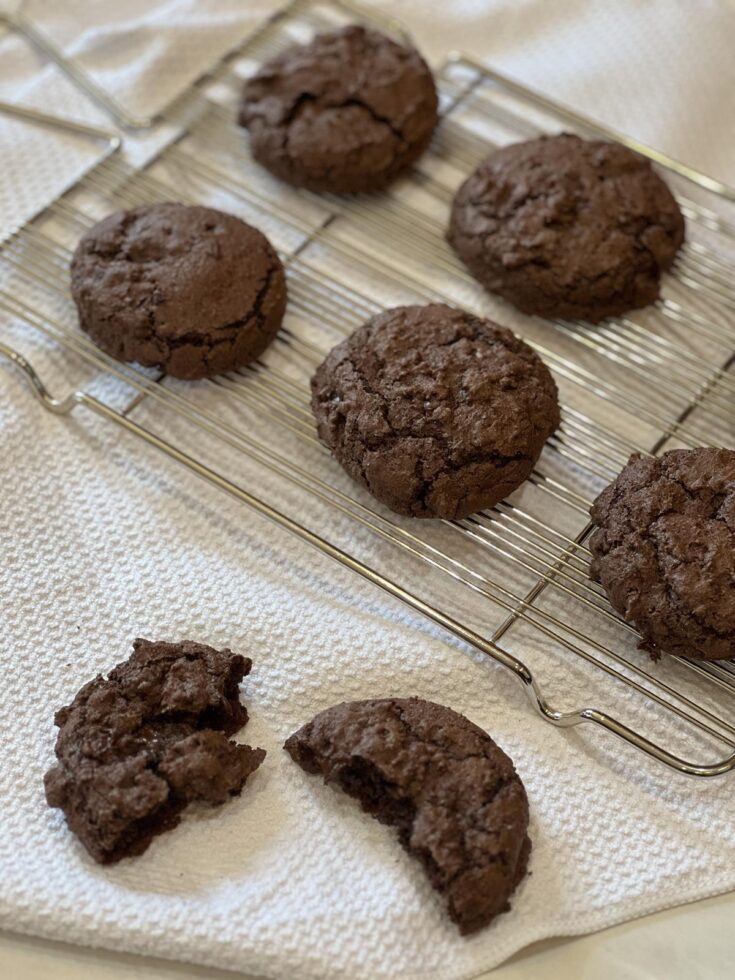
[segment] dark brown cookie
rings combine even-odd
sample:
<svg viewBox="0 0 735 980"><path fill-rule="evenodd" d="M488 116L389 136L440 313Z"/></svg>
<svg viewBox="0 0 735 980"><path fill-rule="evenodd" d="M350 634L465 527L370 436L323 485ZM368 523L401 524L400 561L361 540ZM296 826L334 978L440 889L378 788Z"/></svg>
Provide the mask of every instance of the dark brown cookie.
<svg viewBox="0 0 735 980"><path fill-rule="evenodd" d="M398 44L377 31L358 26L318 35L308 46L293 46L262 67L244 87L238 122L249 129L252 154L257 161L281 179L299 187L339 193L369 191L381 188L418 158L428 144L437 122L437 95L431 71L415 49Z"/></svg>
<svg viewBox="0 0 735 980"><path fill-rule="evenodd" d="M614 608L643 635L642 646L655 654L662 652L703 660L735 658L735 450L701 448L669 451L657 459L634 455L615 481L595 500L590 514L596 527L589 541L592 554L591 576L602 584Z"/></svg>
<svg viewBox="0 0 735 980"><path fill-rule="evenodd" d="M71 264L71 290L79 312L80 324L100 348L118 360L159 367L177 378L194 379L240 368L259 356L277 333L286 307L286 287L284 271L276 253L263 233L231 215L208 208L172 203L159 203L113 214L94 226L79 242Z"/></svg>
<svg viewBox="0 0 735 980"><path fill-rule="evenodd" d="M528 478L546 440L560 424L556 385L544 363L525 343L504 328L446 305L398 307L376 316L333 349L312 378L312 406L320 436L352 478L366 486L376 498L398 513L416 517L458 519L498 503Z"/></svg>
<svg viewBox="0 0 735 980"><path fill-rule="evenodd" d="M660 273L670 267L684 238L684 220L671 192L646 159L619 144L583 140L569 133L505 147L489 155L462 185L454 201L447 238L474 277L489 290L500 295L525 312L549 317L578 318L592 322L652 303L659 297Z"/></svg>
<svg viewBox="0 0 735 980"><path fill-rule="evenodd" d="M188 803L198 800L215 806L240 793L248 776L260 766L266 752L232 742L228 738L247 722L247 711L240 702L238 684L251 669L251 661L226 649L219 651L203 644L154 642L137 639L130 659L117 665L106 678L98 676L79 691L72 703L56 712L55 722L59 729L55 750L58 763L45 774L47 804L63 809L68 825L96 861L107 864L145 851L154 836L175 826Z"/></svg>
<svg viewBox="0 0 735 980"><path fill-rule="evenodd" d="M415 698L362 701L340 704L321 713L285 741L285 749L306 772L319 774L361 802L363 809L383 822L396 827L403 847L422 862L433 887L446 896L449 914L464 935L479 930L509 908L509 898L525 874L531 845L527 832L529 816L527 795L510 759L485 732L451 709Z"/></svg>

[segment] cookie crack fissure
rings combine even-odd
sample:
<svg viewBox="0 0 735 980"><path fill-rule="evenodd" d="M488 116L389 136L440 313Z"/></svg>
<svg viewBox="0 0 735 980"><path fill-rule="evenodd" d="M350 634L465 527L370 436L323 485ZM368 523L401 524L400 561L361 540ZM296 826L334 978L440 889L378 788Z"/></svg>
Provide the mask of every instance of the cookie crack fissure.
<svg viewBox="0 0 735 980"><path fill-rule="evenodd" d="M212 328L224 336L205 339L201 332L194 330L178 336L169 338L161 336L155 323L151 324L152 334L166 349L166 358L174 350L187 346L199 348L204 363L208 366L213 349L225 346L232 348L239 338L241 332L255 319L259 331L263 328L264 315L262 309L266 297L272 285L273 279L278 270L277 265L271 265L253 302L253 306L248 315L226 324Z"/></svg>
<svg viewBox="0 0 735 980"><path fill-rule="evenodd" d="M382 418L390 432L387 440L390 445L406 439L429 440L441 449L444 457L444 464L428 481L425 477L424 482L433 483L446 472L457 472L471 465L485 463L493 463L501 469L511 463L530 459L529 454L521 453L505 454L490 448L464 454L457 461L449 458L453 452L446 434L439 431L420 435L411 427L398 427L389 419L386 395L371 385L357 358L350 363L365 391L380 402L379 406ZM362 445L363 449L372 452L378 452L386 448L386 435L381 433L378 446L371 445L369 441L356 436L356 441ZM450 394L449 399L441 401L456 407ZM381 361L381 370L385 370L385 365ZM453 343L465 338L457 338Z"/></svg>
<svg viewBox="0 0 735 980"><path fill-rule="evenodd" d="M476 811L471 810L461 813L433 793L423 796L418 803L412 792L389 779L377 768L384 791L392 795L397 803L411 803L412 812L408 821L395 820L391 822L402 830L402 842L407 850L424 860L424 849L411 843L412 832L421 805L427 803L436 808L442 809L457 820L463 852L463 860L460 868L448 877L442 873L442 888L446 889L458 878L467 872L496 863L508 864L508 855L502 852L485 856L486 860L478 862L477 857L468 850L466 841L467 833L473 830L489 837L494 836L496 832L481 822ZM473 759L489 761L487 755L482 751L457 754L447 745L427 736L419 735L407 720L401 706L395 703L391 705L393 717L400 723L409 744L432 746L441 757L460 763ZM512 770L507 773L500 773L489 788L477 809L484 809L492 805L505 787L512 784L517 778ZM356 756L366 764L375 767L369 759ZM430 853L426 851L426 857L435 865Z"/></svg>
<svg viewBox="0 0 735 980"><path fill-rule="evenodd" d="M333 103L319 96L309 92L303 92L298 95L285 118L279 124L283 131L281 146L282 151L289 160L292 166L297 162L291 150L291 128L306 104L316 104L325 108L338 109L347 108L351 106L361 108L369 114L373 121L386 127L398 143L400 151L407 146L407 142L402 131L389 117L383 116L366 101L353 94L341 102Z"/></svg>
<svg viewBox="0 0 735 980"><path fill-rule="evenodd" d="M388 128L398 142L405 146L406 140L403 131L388 117L381 114L367 101L353 94L341 104L344 107L352 106L364 109L371 117L376 122L383 125Z"/></svg>
<svg viewBox="0 0 735 980"><path fill-rule="evenodd" d="M660 515L644 533L643 537L650 542L655 556L659 579L664 587L668 599L680 621L693 620L705 634L712 634L724 640L735 640L735 629L723 631L701 617L689 606L685 602L685 598L676 590L666 569L663 557L665 551L656 534L656 525L665 517L672 513L677 513L673 510L668 510ZM698 565L696 560L677 559L673 555L669 555L670 560L677 566L684 565Z"/></svg>

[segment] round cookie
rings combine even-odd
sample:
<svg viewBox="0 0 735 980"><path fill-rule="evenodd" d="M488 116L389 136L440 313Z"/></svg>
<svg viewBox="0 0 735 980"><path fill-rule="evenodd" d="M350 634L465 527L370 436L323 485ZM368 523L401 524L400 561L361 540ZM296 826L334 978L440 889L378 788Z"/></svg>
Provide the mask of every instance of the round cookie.
<svg viewBox="0 0 735 980"><path fill-rule="evenodd" d="M447 707L415 698L360 701L343 703L323 711L287 740L284 748L306 772L317 774L360 801L364 809L379 820L396 827L402 845L423 864L433 887L446 896L449 915L465 935L487 926L497 915L510 909L509 898L526 873L531 844L528 834L529 810L525 789L509 758L483 730Z"/></svg>
<svg viewBox="0 0 735 980"><path fill-rule="evenodd" d="M504 147L488 156L462 185L455 197L447 237L457 254L478 281L525 312L550 317L577 318L592 322L647 305L658 299L661 272L671 266L684 238L684 220L672 193L645 158L618 144L583 140L569 133Z"/></svg>
<svg viewBox="0 0 735 980"><path fill-rule="evenodd" d="M442 304L394 308L375 317L332 350L312 378L312 406L320 436L352 478L366 486L376 498L398 513L416 517L458 519L498 503L528 478L546 440L560 423L556 386L548 369L531 348L505 328Z"/></svg>
<svg viewBox="0 0 735 980"><path fill-rule="evenodd" d="M279 257L263 234L236 217L210 208L172 203L160 203L111 214L86 233L77 246L71 265L71 291L79 312L80 325L102 350L119 360L158 367L177 378L194 379L240 368L259 356L278 332L286 307L286 280Z"/></svg>
<svg viewBox="0 0 735 980"><path fill-rule="evenodd" d="M244 87L238 122L250 131L251 151L256 160L275 175L293 185L319 191L346 193L376 190L383 187L418 158L428 144L438 119L436 86L428 66L414 48L401 45L377 31L359 26L317 35L309 45L292 47L266 64Z"/></svg>
<svg viewBox="0 0 735 980"><path fill-rule="evenodd" d="M633 455L618 477L593 503L591 514L595 529L589 541L592 554L591 577L602 584L614 609L642 634L642 647L654 653L665 652L703 661L735 658L735 450L702 448L669 451L657 459Z"/></svg>

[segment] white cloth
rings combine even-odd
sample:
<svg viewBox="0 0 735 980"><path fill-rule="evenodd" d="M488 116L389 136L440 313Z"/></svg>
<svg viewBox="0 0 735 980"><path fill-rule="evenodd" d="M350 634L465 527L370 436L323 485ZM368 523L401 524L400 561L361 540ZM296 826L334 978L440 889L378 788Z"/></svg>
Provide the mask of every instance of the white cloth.
<svg viewBox="0 0 735 980"><path fill-rule="evenodd" d="M139 444L85 413L57 420L32 402L26 387L0 369L1 634L0 925L70 941L191 961L280 978L469 978L542 937L579 933L735 887L735 830L732 819L732 780L686 781L594 730L555 731L534 716L513 679L398 604ZM53 714L88 678L126 657L134 636L191 637L246 653L255 663L243 693L252 717L241 737L269 753L240 799L212 812L192 812L177 830L158 838L144 856L108 869L95 866L43 800L42 775L53 759ZM531 801L532 873L515 894L512 911L472 940L459 939L417 864L402 852L390 831L364 816L351 801L302 773L280 749L285 737L316 712L342 699L416 695L451 705L491 732L517 763ZM726 158L730 61L724 55L733 14L729 6L701 3L694 24L690 4L453 3L441 14L435 4L404 1L384 6L406 21L435 61L450 44L490 58L494 65L731 181L735 162ZM3 316L0 338L23 348L56 394L89 380L89 368ZM53 12L70 45L107 65L120 24L85 31L75 43L72 22L81 4ZM287 495L259 473L257 493L312 521L313 505L296 494ZM653 27L665 35L677 67L678 99L662 80L669 58L654 59ZM577 707L577 675L560 661L552 685ZM156 405L147 400L131 417L177 436ZM543 643L517 630L506 643L532 662ZM194 451L230 471L236 464L200 435ZM95 382L95 390L119 407L131 399L123 384ZM200 5L179 3L154 30L159 45L172 17L194 16ZM11 63L34 92L28 57L17 52ZM481 603L471 611L492 630L499 610ZM61 88L60 102L48 93L46 109L70 107L70 91ZM74 95L76 115L104 120ZM199 396L222 403L222 392L203 384ZM88 25L108 7L98 2L83 19ZM644 706L630 704L628 719L639 722ZM595 702L607 696L595 681L590 690ZM681 133L696 122L691 144ZM241 18L254 20L250 3Z"/></svg>

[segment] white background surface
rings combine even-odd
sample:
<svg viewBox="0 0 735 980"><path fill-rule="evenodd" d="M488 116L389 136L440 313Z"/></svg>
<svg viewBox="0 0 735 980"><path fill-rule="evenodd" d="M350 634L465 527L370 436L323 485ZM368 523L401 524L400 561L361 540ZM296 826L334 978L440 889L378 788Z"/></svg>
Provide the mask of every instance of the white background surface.
<svg viewBox="0 0 735 980"><path fill-rule="evenodd" d="M731 927L735 916L735 896L730 895L704 901L651 916L575 940L552 940L529 947L502 966L477 980L660 980L725 980L735 974L735 954ZM108 953L13 935L0 935L0 959L5 975L15 980L136 980L226 980L236 975L229 972L203 969L146 958Z"/></svg>
<svg viewBox="0 0 735 980"><path fill-rule="evenodd" d="M734 77L732 6L704 1L695 5L667 0L647 3L640 22L646 25L635 46L626 43L624 22L608 13L613 4L528 2L437 4L407 0L379 4L404 20L434 63L449 47L461 48L597 117L725 180L735 181L732 136ZM519 980L526 977L683 977L723 977L735 974L735 959L730 928L735 902L732 896L661 914L587 938L524 952L492 975L500 980ZM216 976L217 973L88 951L67 949L60 945L18 937L5 937L0 945L0 960L10 977L115 978L138 976L169 978ZM695 98L679 99L680 61L684 57L697 89ZM653 59L658 87L655 97L661 113L651 113L652 93L641 94L641 73L651 77ZM550 72L549 45L558 48L557 69ZM609 98L599 99L607 72ZM527 36L519 28L519 17L527 27Z"/></svg>

